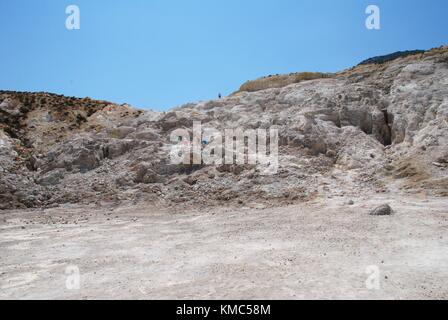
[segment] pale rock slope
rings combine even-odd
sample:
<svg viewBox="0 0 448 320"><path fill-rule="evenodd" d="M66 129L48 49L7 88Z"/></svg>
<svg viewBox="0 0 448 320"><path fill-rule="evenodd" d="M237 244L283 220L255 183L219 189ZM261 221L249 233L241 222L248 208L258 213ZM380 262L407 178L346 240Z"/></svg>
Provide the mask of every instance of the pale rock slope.
<svg viewBox="0 0 448 320"><path fill-rule="evenodd" d="M319 196L329 197L379 193L421 193L444 197L448 196L448 46L379 63L366 63L335 74L311 77L290 76L281 78L264 79L259 91L256 83L246 84L235 94L218 100L188 104L164 113L136 109L128 105L118 105L104 101L65 97L46 93L0 92L0 205L1 209L53 206L64 203L95 203L99 204L146 203L156 206L209 206L216 205L261 206L278 205L309 200ZM280 132L279 169L276 175L262 175L258 166L223 165L219 166L186 166L169 164L170 134L176 128L192 129L193 121L201 121L203 126L222 130L228 128L257 129L277 128Z"/></svg>

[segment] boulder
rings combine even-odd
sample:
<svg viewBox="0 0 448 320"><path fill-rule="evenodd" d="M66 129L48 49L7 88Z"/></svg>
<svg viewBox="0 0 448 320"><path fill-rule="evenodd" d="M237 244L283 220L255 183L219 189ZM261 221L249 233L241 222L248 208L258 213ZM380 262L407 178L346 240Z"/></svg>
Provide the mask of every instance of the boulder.
<svg viewBox="0 0 448 320"><path fill-rule="evenodd" d="M38 184L44 186L52 186L56 185L60 183L60 180L64 178L65 170L61 169L57 169L57 170L52 171L44 175L40 178L37 181Z"/></svg>
<svg viewBox="0 0 448 320"><path fill-rule="evenodd" d="M391 215L393 212L392 208L387 204L382 204L384 205L379 206L374 209L370 211L369 215L376 216L384 216Z"/></svg>
<svg viewBox="0 0 448 320"><path fill-rule="evenodd" d="M135 175L134 182L136 183L151 184L155 183L160 182L160 176L156 173L155 172L152 167L151 164L147 163L140 163L135 169Z"/></svg>

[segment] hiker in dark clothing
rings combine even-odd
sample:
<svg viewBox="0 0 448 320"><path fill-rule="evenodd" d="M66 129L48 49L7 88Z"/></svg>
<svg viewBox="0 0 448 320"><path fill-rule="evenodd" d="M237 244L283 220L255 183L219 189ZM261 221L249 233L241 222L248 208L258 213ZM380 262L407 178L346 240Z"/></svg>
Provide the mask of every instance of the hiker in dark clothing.
<svg viewBox="0 0 448 320"><path fill-rule="evenodd" d="M218 94L218 95L219 100L220 99L222 98L221 93Z"/></svg>

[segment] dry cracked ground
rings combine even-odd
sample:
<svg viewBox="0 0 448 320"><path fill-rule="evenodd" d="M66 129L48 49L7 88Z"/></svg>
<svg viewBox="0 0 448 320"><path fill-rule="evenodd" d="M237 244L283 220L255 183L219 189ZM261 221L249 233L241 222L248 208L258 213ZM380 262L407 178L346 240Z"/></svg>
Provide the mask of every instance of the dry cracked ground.
<svg viewBox="0 0 448 320"><path fill-rule="evenodd" d="M446 46L427 51L407 52L371 59L355 67L334 74L304 73L271 76L245 83L236 93L222 99L184 105L167 112L154 112L87 98L81 99L44 93L0 91L0 299L219 299L448 299L448 146L448 50ZM173 129L184 128L191 131L193 121L200 121L205 128L279 129L279 171L272 175L263 175L259 165L178 166L169 163L170 135ZM393 210L389 215L371 215L374 209L387 203ZM72 285L74 271L79 271L79 289Z"/></svg>

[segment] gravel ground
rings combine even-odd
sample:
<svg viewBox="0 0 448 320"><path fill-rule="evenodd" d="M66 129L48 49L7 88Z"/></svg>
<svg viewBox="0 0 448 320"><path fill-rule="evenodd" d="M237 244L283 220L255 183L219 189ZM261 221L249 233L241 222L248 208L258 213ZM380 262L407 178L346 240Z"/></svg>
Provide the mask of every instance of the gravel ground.
<svg viewBox="0 0 448 320"><path fill-rule="evenodd" d="M114 209L104 208L65 206L45 210L7 211L0 213L0 299L448 299L448 212L447 199L416 196L383 195L348 199L340 197L319 199L303 204L277 208L220 208L183 212L155 211L148 207L123 207ZM369 216L369 210L388 202L394 210L393 216ZM72 280L78 269L80 277L79 289L73 287Z"/></svg>

